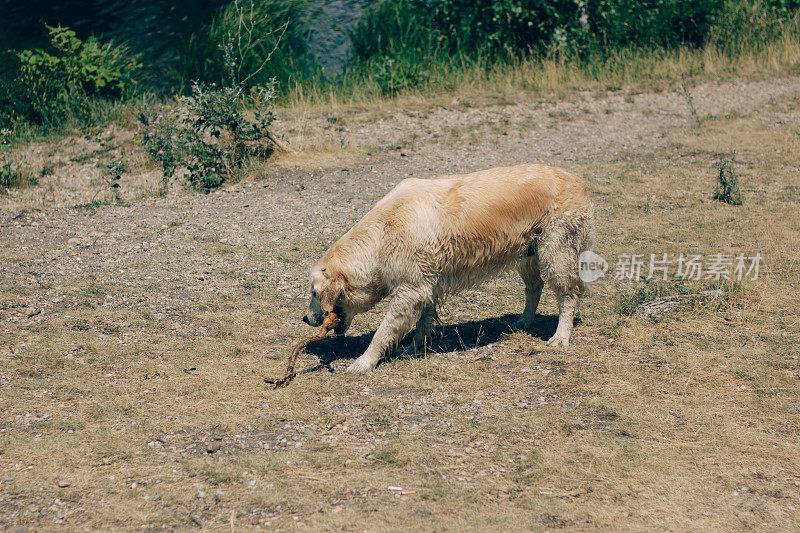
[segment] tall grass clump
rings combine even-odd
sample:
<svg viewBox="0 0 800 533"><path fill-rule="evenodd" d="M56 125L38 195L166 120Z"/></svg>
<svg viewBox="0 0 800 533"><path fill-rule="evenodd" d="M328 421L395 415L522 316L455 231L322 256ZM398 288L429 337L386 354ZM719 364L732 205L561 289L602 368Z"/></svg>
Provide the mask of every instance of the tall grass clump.
<svg viewBox="0 0 800 533"><path fill-rule="evenodd" d="M240 84L245 87L267 85L273 78L280 83L295 78L301 77L312 67L307 57L307 25L303 23L309 15L310 9L307 3L302 0L236 0L231 2L205 26L190 36L178 67L185 87L190 88L195 81L207 84L221 84L226 82L232 67ZM226 65L219 61L220 51L230 46L238 61L233 65Z"/></svg>
<svg viewBox="0 0 800 533"><path fill-rule="evenodd" d="M8 129L0 129L0 194L5 193L9 189L22 188L38 184L38 180L29 167L22 161L15 160L14 154L13 131Z"/></svg>

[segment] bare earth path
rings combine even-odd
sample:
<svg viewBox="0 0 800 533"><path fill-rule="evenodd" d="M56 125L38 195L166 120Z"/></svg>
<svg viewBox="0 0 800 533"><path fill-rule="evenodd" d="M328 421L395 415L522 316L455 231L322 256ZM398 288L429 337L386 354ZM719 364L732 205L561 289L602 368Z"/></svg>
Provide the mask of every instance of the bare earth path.
<svg viewBox="0 0 800 533"><path fill-rule="evenodd" d="M800 528L798 389L796 286L800 184L795 163L800 113L800 76L704 83L691 90L699 127L681 93L580 93L558 102L524 101L509 105L472 107L465 103L404 113L341 112L334 118L308 115L277 124L288 140L313 132L357 151L358 157L293 168L290 158L262 179L232 185L207 196L178 190L117 207L71 208L93 194L80 167L65 165L51 179L81 182L47 208L25 206L40 193L27 190L0 203L0 527L65 525L94 528L276 527L282 529L479 529L636 528ZM521 286L511 274L452 300L442 315L444 326L437 353L424 358L394 358L363 379L343 376L344 359L358 355L380 319L380 309L357 320L350 339L328 339L311 348L301 367L314 369L285 390L267 390L260 377L280 374L288 346L308 332L299 321L305 303L308 266L397 182L408 176L427 177L526 162L544 162L568 169L586 178L598 206L598 250L608 258L632 249L653 252L771 250L769 277L728 307L679 314L660 324L641 323L613 312L618 287L602 282L586 303L572 349L545 350L543 340L554 328L552 297L545 303L541 325L531 336L508 329L522 305ZM714 158L735 149L741 164L746 205L731 213L710 201Z"/></svg>

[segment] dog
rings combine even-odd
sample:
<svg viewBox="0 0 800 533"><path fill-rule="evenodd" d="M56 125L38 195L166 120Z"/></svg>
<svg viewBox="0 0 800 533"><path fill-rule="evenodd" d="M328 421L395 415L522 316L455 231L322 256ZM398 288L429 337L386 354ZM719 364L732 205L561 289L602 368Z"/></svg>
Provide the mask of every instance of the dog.
<svg viewBox="0 0 800 533"><path fill-rule="evenodd" d="M579 254L593 248L594 236L593 206L584 183L578 177L555 167L531 164L490 169L469 174L444 176L434 179L409 178L400 182L331 247L311 269L311 300L303 321L318 328L327 314L335 311L340 320L333 332L345 334L356 314L369 310L385 297L392 297L388 309L367 350L347 368L348 372L367 373L416 326L413 345L423 347L431 336L438 307L448 296L512 266L517 268L525 285L525 308L515 327L526 330L532 325L546 278L556 295L559 311L558 328L546 345L556 347L569 345L576 302L588 287L579 277Z"/></svg>

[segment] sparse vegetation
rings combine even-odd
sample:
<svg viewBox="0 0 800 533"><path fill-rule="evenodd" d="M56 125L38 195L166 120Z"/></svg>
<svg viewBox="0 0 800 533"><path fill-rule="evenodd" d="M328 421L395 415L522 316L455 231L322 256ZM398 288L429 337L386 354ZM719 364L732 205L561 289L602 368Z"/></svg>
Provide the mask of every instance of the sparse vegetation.
<svg viewBox="0 0 800 533"><path fill-rule="evenodd" d="M110 192L111 196L113 202L118 204L123 202L120 190L121 186L121 179L123 174L127 169L127 163L123 160L117 159L108 162L106 165L106 173L104 177L104 180Z"/></svg>
<svg viewBox="0 0 800 533"><path fill-rule="evenodd" d="M22 188L36 185L38 181L32 170L23 163L14 159L13 148L13 132L7 128L0 130L0 194L6 193L8 189L15 188Z"/></svg>
<svg viewBox="0 0 800 533"><path fill-rule="evenodd" d="M742 205L742 196L739 188L737 175L735 170L733 157L724 157L714 163L717 170L717 181L714 188L713 199L733 205Z"/></svg>

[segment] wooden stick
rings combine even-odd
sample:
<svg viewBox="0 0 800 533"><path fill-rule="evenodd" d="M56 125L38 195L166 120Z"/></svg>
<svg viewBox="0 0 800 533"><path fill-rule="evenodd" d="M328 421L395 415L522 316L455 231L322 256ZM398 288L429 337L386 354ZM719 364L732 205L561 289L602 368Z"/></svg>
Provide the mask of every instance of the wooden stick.
<svg viewBox="0 0 800 533"><path fill-rule="evenodd" d="M265 383L274 384L274 390L284 385L288 385L296 376L295 365L299 354L306 346L312 342L323 339L329 331L335 328L339 324L339 319L334 312L330 312L325 317L320 332L304 340L297 344L290 355L286 372L283 378L278 379L264 378Z"/></svg>

